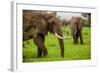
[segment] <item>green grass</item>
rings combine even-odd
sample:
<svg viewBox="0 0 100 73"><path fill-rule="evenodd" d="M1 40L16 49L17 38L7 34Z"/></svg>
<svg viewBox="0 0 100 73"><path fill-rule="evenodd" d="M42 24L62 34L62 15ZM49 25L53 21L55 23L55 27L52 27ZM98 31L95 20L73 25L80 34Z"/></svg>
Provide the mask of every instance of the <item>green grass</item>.
<svg viewBox="0 0 100 73"><path fill-rule="evenodd" d="M38 58L37 57L37 47L34 43L32 39L24 42L25 47L23 49L23 62L38 62L51 61L55 61L70 60L80 60L91 59L91 28L87 27L84 27L83 30L83 38L84 44L82 45L81 46L80 41L78 45L73 44L73 39L65 39L64 41L64 45L65 51L64 49L65 55L64 53L64 58L61 57L60 48L58 40L53 34L48 33L48 34L45 39L45 46L46 46L48 51L48 55L46 57ZM63 26L63 31L65 32L68 30L64 27Z"/></svg>

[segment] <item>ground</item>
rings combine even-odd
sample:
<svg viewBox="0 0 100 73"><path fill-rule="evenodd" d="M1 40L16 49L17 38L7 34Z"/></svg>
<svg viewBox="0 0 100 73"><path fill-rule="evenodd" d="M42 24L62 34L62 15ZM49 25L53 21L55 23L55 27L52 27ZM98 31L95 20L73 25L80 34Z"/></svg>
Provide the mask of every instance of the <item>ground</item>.
<svg viewBox="0 0 100 73"><path fill-rule="evenodd" d="M91 28L89 27L84 27L83 30L83 39L84 43L82 46L80 43L76 45L74 44L73 43L73 39L65 39L64 41L64 45L65 51L63 52L65 52L64 56L65 54L64 58L61 57L60 54L61 56L60 52L60 48L59 43L56 37L52 34L48 33L48 34L45 39L45 45L47 48L48 52L48 56L40 58L37 58L37 48L32 39L24 42L25 47L23 49L23 62L38 62L51 61L55 61L70 60L80 60L91 59ZM64 27L63 26L63 31L65 32L68 30Z"/></svg>

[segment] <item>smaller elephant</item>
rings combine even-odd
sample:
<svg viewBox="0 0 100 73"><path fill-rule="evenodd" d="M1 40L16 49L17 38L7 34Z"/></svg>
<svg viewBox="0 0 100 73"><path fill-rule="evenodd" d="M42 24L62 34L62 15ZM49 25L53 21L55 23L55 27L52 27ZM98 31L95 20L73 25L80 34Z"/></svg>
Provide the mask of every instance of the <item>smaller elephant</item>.
<svg viewBox="0 0 100 73"><path fill-rule="evenodd" d="M83 44L83 41L82 30L84 23L84 19L83 21L82 17L81 17L76 16L72 17L70 21L70 26L69 24L73 38L74 44L77 44L78 43L78 39L80 36L80 43Z"/></svg>

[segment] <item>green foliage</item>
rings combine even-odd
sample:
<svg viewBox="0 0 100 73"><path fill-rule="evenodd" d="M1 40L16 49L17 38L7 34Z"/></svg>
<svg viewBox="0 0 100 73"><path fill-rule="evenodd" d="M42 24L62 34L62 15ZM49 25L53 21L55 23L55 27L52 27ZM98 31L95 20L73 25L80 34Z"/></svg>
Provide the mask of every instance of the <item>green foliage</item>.
<svg viewBox="0 0 100 73"><path fill-rule="evenodd" d="M48 56L40 58L37 58L37 47L34 43L32 39L24 42L24 46L25 45L23 49L23 62L39 62L43 61L41 62L46 61L55 61L70 60L80 60L91 59L91 28L87 27L84 27L83 30L83 39L84 43L82 46L80 43L75 45L74 43L73 45L73 39L65 39L64 42L65 51L63 52L65 52L64 56L65 54L64 58L61 57L60 48L58 40L53 34L48 33L48 34L45 39L45 45L47 48L48 52ZM67 28L65 27L63 27L64 34L66 31L67 33Z"/></svg>

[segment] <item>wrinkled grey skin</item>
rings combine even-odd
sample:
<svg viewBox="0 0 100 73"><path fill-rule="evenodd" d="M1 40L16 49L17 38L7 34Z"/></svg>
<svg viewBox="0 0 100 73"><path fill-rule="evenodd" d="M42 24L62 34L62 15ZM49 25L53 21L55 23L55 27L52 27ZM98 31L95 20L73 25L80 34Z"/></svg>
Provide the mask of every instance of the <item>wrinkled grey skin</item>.
<svg viewBox="0 0 100 73"><path fill-rule="evenodd" d="M83 38L82 31L84 23L84 20L80 17L72 17L70 21L70 27L73 38L74 45L75 44L79 43L78 42L78 38L80 38L80 43L83 44Z"/></svg>
<svg viewBox="0 0 100 73"><path fill-rule="evenodd" d="M45 40L45 36L46 36L48 32L54 33L52 34L56 33L61 36L63 36L61 31L60 24L60 20L54 15L49 13L37 11L29 10L23 10L23 41L30 40L28 39L33 39L34 43L37 45L38 51L37 50L38 54L37 56L39 57L46 56L48 54L47 49L44 44ZM63 39L59 39L58 37L60 47L61 49L61 56L64 57L64 46Z"/></svg>

